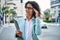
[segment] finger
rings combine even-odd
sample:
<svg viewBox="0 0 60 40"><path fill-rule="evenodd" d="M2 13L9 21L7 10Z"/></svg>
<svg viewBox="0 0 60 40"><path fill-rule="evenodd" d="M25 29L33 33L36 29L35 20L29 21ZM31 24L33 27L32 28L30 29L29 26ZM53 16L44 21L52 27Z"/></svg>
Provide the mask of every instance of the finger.
<svg viewBox="0 0 60 40"><path fill-rule="evenodd" d="M19 33L17 30L17 35Z"/></svg>
<svg viewBox="0 0 60 40"><path fill-rule="evenodd" d="M34 11L36 10L34 9L33 7Z"/></svg>

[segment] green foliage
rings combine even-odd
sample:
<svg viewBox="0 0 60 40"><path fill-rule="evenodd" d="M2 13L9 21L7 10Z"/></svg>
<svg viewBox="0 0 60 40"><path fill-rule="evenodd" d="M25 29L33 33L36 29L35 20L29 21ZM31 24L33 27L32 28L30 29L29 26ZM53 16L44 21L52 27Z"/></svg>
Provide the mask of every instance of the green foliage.
<svg viewBox="0 0 60 40"><path fill-rule="evenodd" d="M47 23L51 23L51 20L42 20Z"/></svg>
<svg viewBox="0 0 60 40"><path fill-rule="evenodd" d="M13 19L12 21L11 19L10 23L14 23Z"/></svg>
<svg viewBox="0 0 60 40"><path fill-rule="evenodd" d="M51 17L53 16L49 13L48 12L44 12L45 18L45 20L49 20L50 16Z"/></svg>
<svg viewBox="0 0 60 40"><path fill-rule="evenodd" d="M3 5L3 10L9 9L10 8L6 6L4 7Z"/></svg>
<svg viewBox="0 0 60 40"><path fill-rule="evenodd" d="M11 14L11 12L13 16L17 13L13 10L17 8L15 6L14 9L10 9L9 11L9 7L5 6L6 7L3 7L4 12L5 10L5 16L7 16L7 14Z"/></svg>
<svg viewBox="0 0 60 40"><path fill-rule="evenodd" d="M11 12L14 17L16 15L16 11L15 13L14 9L10 9L10 14Z"/></svg>
<svg viewBox="0 0 60 40"><path fill-rule="evenodd" d="M7 8L5 11L5 14L8 14L9 12L9 10Z"/></svg>
<svg viewBox="0 0 60 40"><path fill-rule="evenodd" d="M9 17L10 14L12 14L11 17L13 17L17 14L16 13L14 9L16 8L12 9L9 9L11 8L6 6L4 7L3 8L3 9L5 13L5 18ZM14 23L11 19L10 23ZM6 21L6 20L5 19L5 21Z"/></svg>
<svg viewBox="0 0 60 40"><path fill-rule="evenodd" d="M44 12L45 17L51 17L50 13L46 12Z"/></svg>

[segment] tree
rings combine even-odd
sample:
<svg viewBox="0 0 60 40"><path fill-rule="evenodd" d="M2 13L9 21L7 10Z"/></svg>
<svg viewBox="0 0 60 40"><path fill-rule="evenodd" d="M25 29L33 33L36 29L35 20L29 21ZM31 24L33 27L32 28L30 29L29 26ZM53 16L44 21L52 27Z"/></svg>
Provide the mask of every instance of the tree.
<svg viewBox="0 0 60 40"><path fill-rule="evenodd" d="M44 13L46 20L50 20L49 19L51 16L51 14L47 12L44 12Z"/></svg>
<svg viewBox="0 0 60 40"><path fill-rule="evenodd" d="M13 17L16 16L16 11L13 10L15 9L10 9L10 14L14 15L13 16Z"/></svg>
<svg viewBox="0 0 60 40"><path fill-rule="evenodd" d="M14 9L17 9L16 8L15 6L13 9L9 9L11 8L6 6L4 7L3 5L3 9L5 14L5 21L6 19L6 18L10 16L10 15L11 13L13 18L15 15L16 17L16 13ZM10 18L11 18L11 17L10 17Z"/></svg>

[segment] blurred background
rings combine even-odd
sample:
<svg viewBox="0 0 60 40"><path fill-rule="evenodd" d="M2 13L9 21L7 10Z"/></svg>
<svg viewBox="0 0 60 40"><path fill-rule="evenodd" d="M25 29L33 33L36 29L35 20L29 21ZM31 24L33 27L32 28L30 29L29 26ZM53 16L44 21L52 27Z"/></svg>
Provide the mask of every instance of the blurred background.
<svg viewBox="0 0 60 40"><path fill-rule="evenodd" d="M41 25L40 23L41 27L42 33L39 37L38 35L39 40L60 40L60 33L59 35L60 31L60 0L0 0L0 40L17 40L14 36L14 35L16 31L15 25L13 19L14 18L24 18L26 15L25 8L24 7L26 2L29 1L35 1L39 4L41 11L41 15L40 20L41 18L40 22L41 20ZM10 37L9 38L9 36L10 36Z"/></svg>

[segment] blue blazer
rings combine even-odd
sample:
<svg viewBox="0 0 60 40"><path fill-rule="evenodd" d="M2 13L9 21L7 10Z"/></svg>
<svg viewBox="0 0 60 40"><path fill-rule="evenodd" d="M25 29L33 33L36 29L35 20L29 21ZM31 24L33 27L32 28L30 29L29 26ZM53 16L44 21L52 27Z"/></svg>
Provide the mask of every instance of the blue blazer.
<svg viewBox="0 0 60 40"><path fill-rule="evenodd" d="M35 38L32 40L36 40L35 39L38 40L40 39L37 39L37 35L40 35L41 33L40 22L40 18L36 17L38 18L33 19L35 18L32 18L33 25L32 23L33 27L32 34L32 36L33 37ZM19 27L22 32L22 36L23 40L25 40L25 30L26 18L15 18L15 19L17 22ZM36 35L36 37L33 36L35 33ZM33 29L35 28L35 30ZM34 26L35 24L35 27Z"/></svg>

